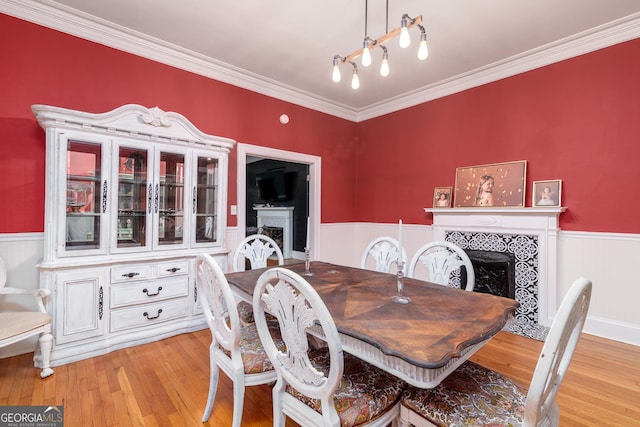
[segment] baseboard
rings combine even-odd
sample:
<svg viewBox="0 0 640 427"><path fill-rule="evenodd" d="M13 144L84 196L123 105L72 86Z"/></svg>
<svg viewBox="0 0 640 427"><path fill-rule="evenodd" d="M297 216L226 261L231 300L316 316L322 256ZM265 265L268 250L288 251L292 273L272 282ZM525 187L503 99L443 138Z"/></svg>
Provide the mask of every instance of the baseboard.
<svg viewBox="0 0 640 427"><path fill-rule="evenodd" d="M604 338L622 342L637 346L640 346L640 326L628 323L620 322L613 320L588 316L584 327L583 332Z"/></svg>

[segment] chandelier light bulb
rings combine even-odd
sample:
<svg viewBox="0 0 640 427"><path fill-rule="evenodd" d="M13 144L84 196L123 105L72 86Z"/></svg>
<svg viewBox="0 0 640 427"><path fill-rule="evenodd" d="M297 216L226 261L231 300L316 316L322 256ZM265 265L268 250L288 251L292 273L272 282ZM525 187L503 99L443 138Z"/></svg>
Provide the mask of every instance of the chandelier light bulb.
<svg viewBox="0 0 640 427"><path fill-rule="evenodd" d="M354 70L351 85L352 89L356 90L357 89L360 87L360 84L357 70L355 67Z"/></svg>
<svg viewBox="0 0 640 427"><path fill-rule="evenodd" d="M333 59L333 65L332 78L334 82L338 82L341 80L341 76L339 68L339 57L337 54Z"/></svg>
<svg viewBox="0 0 640 427"><path fill-rule="evenodd" d="M401 22L401 29L400 34L399 45L401 48L405 48L409 46L411 42L411 41L407 26L407 20L404 16Z"/></svg>
<svg viewBox="0 0 640 427"><path fill-rule="evenodd" d="M363 43L363 47L362 58L361 62L363 67L367 67L371 65L372 61L368 42L365 38L365 40Z"/></svg>
<svg viewBox="0 0 640 427"><path fill-rule="evenodd" d="M388 55L386 51L383 54L383 59L381 64L380 71L381 76L385 77L388 76L390 71L388 61Z"/></svg>
<svg viewBox="0 0 640 427"><path fill-rule="evenodd" d="M334 82L339 82L341 79L341 74L338 65L334 65L333 68L332 78Z"/></svg>
<svg viewBox="0 0 640 427"><path fill-rule="evenodd" d="M425 40L421 40L419 47L418 54L418 59L420 60L424 60L428 57L429 53L426 41L426 38Z"/></svg>

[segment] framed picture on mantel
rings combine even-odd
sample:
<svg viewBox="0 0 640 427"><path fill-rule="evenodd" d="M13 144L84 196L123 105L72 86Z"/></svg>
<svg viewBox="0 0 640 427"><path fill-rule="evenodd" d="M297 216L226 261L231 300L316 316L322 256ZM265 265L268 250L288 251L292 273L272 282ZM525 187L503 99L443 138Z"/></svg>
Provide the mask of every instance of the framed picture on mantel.
<svg viewBox="0 0 640 427"><path fill-rule="evenodd" d="M532 202L532 207L561 207L561 188L562 180L547 180L545 181L533 181Z"/></svg>
<svg viewBox="0 0 640 427"><path fill-rule="evenodd" d="M456 168L455 194L455 207L524 207L526 178L526 161L509 162Z"/></svg>
<svg viewBox="0 0 640 427"><path fill-rule="evenodd" d="M452 187L435 187L434 191L433 208L450 208L451 206Z"/></svg>

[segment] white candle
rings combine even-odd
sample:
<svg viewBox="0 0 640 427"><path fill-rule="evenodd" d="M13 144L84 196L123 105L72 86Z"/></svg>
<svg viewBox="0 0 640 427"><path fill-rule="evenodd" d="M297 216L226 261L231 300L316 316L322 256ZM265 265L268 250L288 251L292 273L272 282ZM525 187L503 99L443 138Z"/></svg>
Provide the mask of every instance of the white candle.
<svg viewBox="0 0 640 427"><path fill-rule="evenodd" d="M307 220L306 244L305 249L310 249L310 244L309 246L310 238L310 217L308 217Z"/></svg>
<svg viewBox="0 0 640 427"><path fill-rule="evenodd" d="M402 221L400 218L399 223L399 231L398 235L399 235L398 239L399 243L399 250L401 254L402 252Z"/></svg>

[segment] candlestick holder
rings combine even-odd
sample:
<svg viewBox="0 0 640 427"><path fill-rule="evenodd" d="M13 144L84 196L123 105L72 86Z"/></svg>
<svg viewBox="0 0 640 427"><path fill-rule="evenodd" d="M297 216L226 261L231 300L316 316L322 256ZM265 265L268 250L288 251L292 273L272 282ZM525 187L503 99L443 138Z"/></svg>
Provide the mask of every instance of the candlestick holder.
<svg viewBox="0 0 640 427"><path fill-rule="evenodd" d="M410 302L410 298L403 295L404 281L404 274L403 270L405 262L399 260L397 263L397 295L392 296L391 299L392 302L402 304L406 304Z"/></svg>
<svg viewBox="0 0 640 427"><path fill-rule="evenodd" d="M314 273L310 271L310 249L307 247L305 247L305 272L301 274L304 276L312 276L315 274Z"/></svg>

